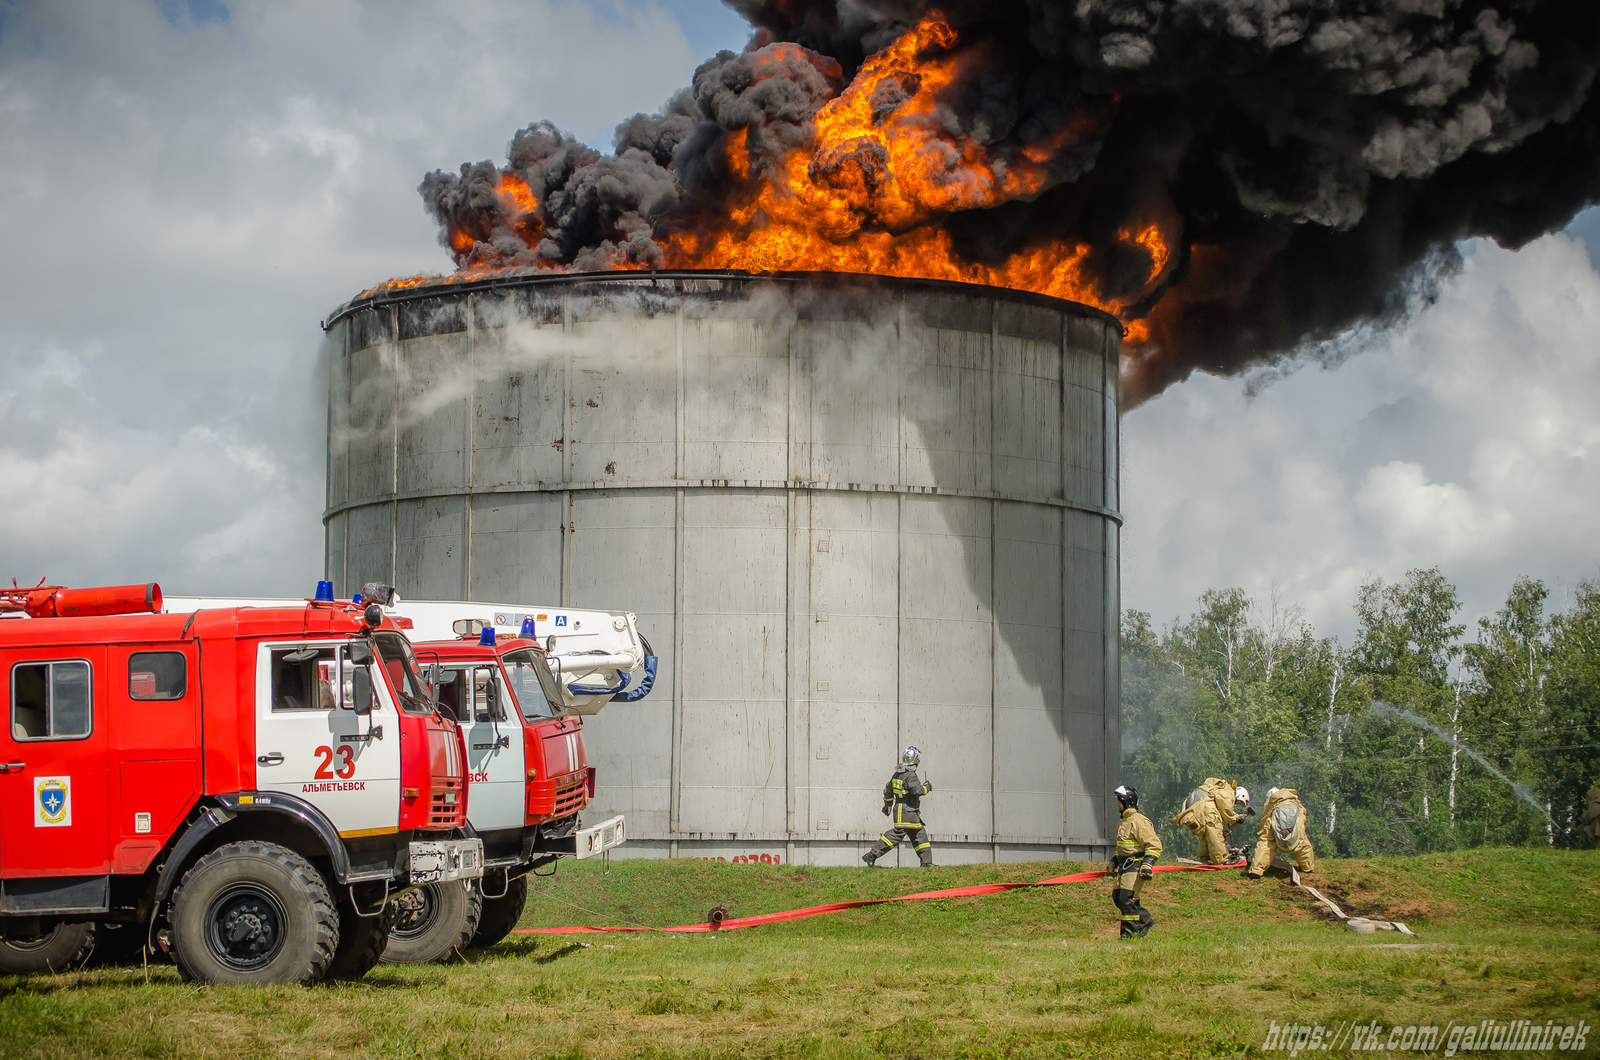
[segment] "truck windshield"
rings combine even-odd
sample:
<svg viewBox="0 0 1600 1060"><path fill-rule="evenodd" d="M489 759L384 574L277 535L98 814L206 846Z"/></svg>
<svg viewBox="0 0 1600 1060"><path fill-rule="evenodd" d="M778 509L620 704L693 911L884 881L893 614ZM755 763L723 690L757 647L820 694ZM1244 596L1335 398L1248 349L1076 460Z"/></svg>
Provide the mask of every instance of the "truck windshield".
<svg viewBox="0 0 1600 1060"><path fill-rule="evenodd" d="M536 650L524 648L505 654L502 661L521 712L530 721L558 716L565 711L558 684L542 656Z"/></svg>
<svg viewBox="0 0 1600 1060"><path fill-rule="evenodd" d="M415 656L410 645L403 636L390 632L378 632L374 638L377 649L390 683L400 700L401 709L413 714L430 714L433 709L429 698L423 690L424 684L419 674Z"/></svg>

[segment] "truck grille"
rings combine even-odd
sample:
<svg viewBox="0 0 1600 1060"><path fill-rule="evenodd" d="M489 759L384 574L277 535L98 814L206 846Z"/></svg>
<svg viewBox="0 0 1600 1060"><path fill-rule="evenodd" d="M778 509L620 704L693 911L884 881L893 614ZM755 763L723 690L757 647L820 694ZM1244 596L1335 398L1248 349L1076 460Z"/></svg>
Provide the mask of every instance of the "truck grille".
<svg viewBox="0 0 1600 1060"><path fill-rule="evenodd" d="M532 816L551 818L560 818L579 811L587 804L588 798L587 774L582 772L563 777L529 783L527 813Z"/></svg>
<svg viewBox="0 0 1600 1060"><path fill-rule="evenodd" d="M561 782L562 786L556 790L553 815L559 817L581 810L586 802L586 785L582 773Z"/></svg>
<svg viewBox="0 0 1600 1060"><path fill-rule="evenodd" d="M430 807L429 823L434 826L453 827L459 826L461 818L461 805L459 795L453 788L449 790L439 790L434 793ZM453 801L447 802L447 797Z"/></svg>

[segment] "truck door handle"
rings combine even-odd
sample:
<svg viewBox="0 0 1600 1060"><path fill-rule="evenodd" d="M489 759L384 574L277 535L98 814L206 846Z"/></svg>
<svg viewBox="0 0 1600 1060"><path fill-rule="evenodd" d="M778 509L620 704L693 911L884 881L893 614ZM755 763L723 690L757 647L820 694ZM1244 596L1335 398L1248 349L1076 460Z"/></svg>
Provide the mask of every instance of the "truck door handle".
<svg viewBox="0 0 1600 1060"><path fill-rule="evenodd" d="M8 773L21 772L24 768L26 763L16 760L14 760L9 763L4 764L0 764L0 772Z"/></svg>
<svg viewBox="0 0 1600 1060"><path fill-rule="evenodd" d="M284 763L284 755L279 752L273 752L263 755L257 757L257 763L264 765L275 765Z"/></svg>

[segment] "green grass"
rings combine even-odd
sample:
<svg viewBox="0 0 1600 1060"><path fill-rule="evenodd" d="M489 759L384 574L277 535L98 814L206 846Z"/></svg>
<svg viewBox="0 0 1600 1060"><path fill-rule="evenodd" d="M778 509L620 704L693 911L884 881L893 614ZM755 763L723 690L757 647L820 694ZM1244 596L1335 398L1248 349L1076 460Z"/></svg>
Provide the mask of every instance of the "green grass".
<svg viewBox="0 0 1600 1060"><path fill-rule="evenodd" d="M1235 872L1163 874L1145 891L1158 925L1143 943L1118 943L1106 884L1097 882L971 898L883 905L785 924L712 934L519 935L454 967L381 968L359 984L313 988L208 988L182 983L168 966L104 969L24 980L0 977L0 1056L430 1057L1031 1057L1226 1056L1260 1046L1269 1021L1416 1023L1518 1018L1596 1023L1600 1002L1600 854L1518 850L1326 863L1309 881L1356 911L1404 920L1420 937L1350 934L1312 913L1310 900L1281 880L1245 881ZM598 914L660 926L699 922L714 904L727 904L731 916L985 882L1040 879L1077 868L1059 863L910 870L780 867L685 861L566 864L531 897L524 927L607 922Z"/></svg>

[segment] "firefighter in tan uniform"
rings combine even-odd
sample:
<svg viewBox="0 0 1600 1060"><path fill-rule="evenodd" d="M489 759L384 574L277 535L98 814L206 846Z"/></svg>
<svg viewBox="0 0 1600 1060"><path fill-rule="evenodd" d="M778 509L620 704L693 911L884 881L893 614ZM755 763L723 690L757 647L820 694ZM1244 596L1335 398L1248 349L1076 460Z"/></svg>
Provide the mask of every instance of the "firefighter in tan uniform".
<svg viewBox="0 0 1600 1060"><path fill-rule="evenodd" d="M1258 840L1248 874L1252 878L1259 878L1271 865L1275 854L1281 854L1303 872L1315 871L1315 855L1305 827L1307 812L1293 789L1271 788L1263 810Z"/></svg>
<svg viewBox="0 0 1600 1060"><path fill-rule="evenodd" d="M892 850L901 841L913 844L922 868L933 867L931 847L920 812L920 798L933 790L932 784L918 779L916 770L920 762L920 750L914 746L908 746L902 753L899 769L885 785L882 812L891 818L893 825L862 858L869 867L874 866L877 859Z"/></svg>
<svg viewBox="0 0 1600 1060"><path fill-rule="evenodd" d="M1232 861L1225 839L1227 830L1255 811L1249 808L1249 791L1243 787L1237 787L1230 781L1208 777L1202 786L1191 793L1186 800L1184 809L1171 820L1173 825L1187 828L1199 838L1198 860L1205 864L1222 865Z"/></svg>
<svg viewBox="0 0 1600 1060"><path fill-rule="evenodd" d="M1593 845L1600 848L1600 787L1590 788L1586 794L1586 813L1584 819L1584 831Z"/></svg>
<svg viewBox="0 0 1600 1060"><path fill-rule="evenodd" d="M1139 896L1147 879L1152 878L1154 865L1162 850L1162 844L1151 822L1137 809L1138 795L1136 789L1120 785L1115 791L1121 816L1116 838L1116 853L1112 861L1111 874L1115 880L1112 896L1120 915L1120 939L1141 938L1147 935L1154 922L1153 917L1140 901Z"/></svg>

